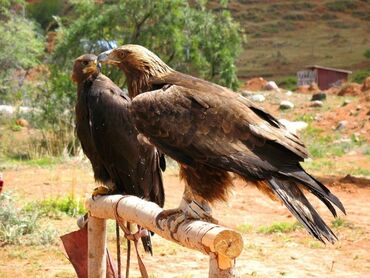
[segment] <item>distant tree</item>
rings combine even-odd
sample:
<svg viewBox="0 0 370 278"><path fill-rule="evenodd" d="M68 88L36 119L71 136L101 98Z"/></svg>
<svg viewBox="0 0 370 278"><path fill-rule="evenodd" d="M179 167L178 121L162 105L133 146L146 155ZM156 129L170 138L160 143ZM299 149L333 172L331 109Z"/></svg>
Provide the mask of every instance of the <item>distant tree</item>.
<svg viewBox="0 0 370 278"><path fill-rule="evenodd" d="M39 122L41 126L49 128L56 134L72 134L73 126L74 105L76 98L76 90L70 79L71 70L74 59L85 53L97 53L122 44L134 43L143 45L155 52L167 63L175 69L211 80L234 89L238 87L235 62L241 50L243 35L239 24L235 22L227 10L212 11L206 8L206 1L165 0L157 1L144 0L140 1L126 0L95 1L90 0L70 0L69 13L65 16L54 18L58 24L56 49L50 61L51 76L47 83L40 88L39 99L40 108L44 111ZM124 80L122 73L110 67L104 67L104 72L123 88ZM72 146L75 146L74 139L69 137ZM221 5L225 5L227 1L222 1Z"/></svg>
<svg viewBox="0 0 370 278"><path fill-rule="evenodd" d="M54 20L53 21L53 16L57 16L62 14L66 5L67 5L67 1L61 0L38 0L31 4L27 5L26 12L28 17L33 19L41 25L44 30L49 30L53 28L56 24Z"/></svg>
<svg viewBox="0 0 370 278"><path fill-rule="evenodd" d="M225 8L215 12L205 8L206 1L194 1L176 0L153 1L149 0L137 1L127 0L105 1L104 5L94 1L84 0L86 1L70 1L74 4L75 18L70 24L67 18L60 20L67 26L60 26L58 43L55 55L55 59L64 66L70 67L73 58L87 52L97 53L109 45L118 45L132 43L144 45L159 55L163 60L174 68L186 72L191 73L234 89L238 88L238 82L236 74L235 62L240 52L243 35L238 23L234 21L230 13Z"/></svg>
<svg viewBox="0 0 370 278"><path fill-rule="evenodd" d="M43 37L37 32L35 24L30 20L24 17L23 14L22 1L3 1L4 7L3 5L0 11L0 32L1 36L0 43L0 100L14 101L17 99L22 99L22 87L25 76L27 70L33 67L39 63L44 48L43 43Z"/></svg>
<svg viewBox="0 0 370 278"><path fill-rule="evenodd" d="M367 49L364 53L364 57L369 58L370 58L370 49Z"/></svg>

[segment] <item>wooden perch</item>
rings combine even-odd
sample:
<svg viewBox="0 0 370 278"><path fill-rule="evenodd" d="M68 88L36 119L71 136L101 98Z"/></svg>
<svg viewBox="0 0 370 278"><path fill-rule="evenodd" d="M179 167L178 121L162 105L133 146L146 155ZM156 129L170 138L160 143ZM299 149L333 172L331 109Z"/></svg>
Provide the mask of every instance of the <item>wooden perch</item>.
<svg viewBox="0 0 370 278"><path fill-rule="evenodd" d="M163 231L156 226L155 219L163 209L154 203L146 201L134 196L111 195L109 196L102 196L94 199L88 198L86 205L92 217L104 219L115 219L116 208L119 216L123 219L130 222L136 223L145 228L154 232L164 238L175 242L185 247L197 250L210 255L216 256L218 265L221 270L226 270L232 267L234 259L238 257L241 253L243 248L243 242L240 234L228 228L222 227L218 225L196 220L186 221L180 224L176 233L174 234L175 240L171 237L171 232L167 224L168 219L163 220L162 225Z"/></svg>

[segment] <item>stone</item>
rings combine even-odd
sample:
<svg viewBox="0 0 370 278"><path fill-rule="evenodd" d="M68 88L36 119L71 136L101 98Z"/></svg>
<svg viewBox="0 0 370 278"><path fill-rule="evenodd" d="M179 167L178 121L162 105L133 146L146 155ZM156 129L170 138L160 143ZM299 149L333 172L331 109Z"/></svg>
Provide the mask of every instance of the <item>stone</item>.
<svg viewBox="0 0 370 278"><path fill-rule="evenodd" d="M292 102L285 100L283 101L281 101L280 104L279 108L283 110L290 109L294 108L294 104Z"/></svg>
<svg viewBox="0 0 370 278"><path fill-rule="evenodd" d="M351 103L351 101L347 99L346 98L342 104L342 106L345 106Z"/></svg>
<svg viewBox="0 0 370 278"><path fill-rule="evenodd" d="M254 94L256 95L252 95L248 97L251 101L258 102L264 102L265 100L265 96L264 96L260 94Z"/></svg>
<svg viewBox="0 0 370 278"><path fill-rule="evenodd" d="M342 121L340 121L335 129L336 130L343 130L345 127L346 129L346 127L348 123L348 121L344 120Z"/></svg>
<svg viewBox="0 0 370 278"><path fill-rule="evenodd" d="M245 97L249 97L254 94L252 91L246 90L242 90L241 89L240 94Z"/></svg>
<svg viewBox="0 0 370 278"><path fill-rule="evenodd" d="M319 101L326 100L327 96L325 93L321 92L317 93L316 93L312 95L311 101Z"/></svg>
<svg viewBox="0 0 370 278"><path fill-rule="evenodd" d="M323 106L323 102L319 100L314 100L316 101L312 101L309 106L312 107L322 107Z"/></svg>
<svg viewBox="0 0 370 278"><path fill-rule="evenodd" d="M287 91L286 94L288 96L290 96L294 93L291 91Z"/></svg>
<svg viewBox="0 0 370 278"><path fill-rule="evenodd" d="M370 76L368 77L364 80L364 81L362 85L361 90L363 92L370 90Z"/></svg>
<svg viewBox="0 0 370 278"><path fill-rule="evenodd" d="M20 118L16 120L16 125L23 127L29 127L29 123L26 119L22 118Z"/></svg>
<svg viewBox="0 0 370 278"><path fill-rule="evenodd" d="M308 124L306 122L302 121L298 121L294 122L284 119L279 119L279 122L285 126L290 132L295 134L299 131L304 129L307 128Z"/></svg>
<svg viewBox="0 0 370 278"><path fill-rule="evenodd" d="M264 88L266 90L274 90L279 92L280 90L276 83L273 81L268 81Z"/></svg>

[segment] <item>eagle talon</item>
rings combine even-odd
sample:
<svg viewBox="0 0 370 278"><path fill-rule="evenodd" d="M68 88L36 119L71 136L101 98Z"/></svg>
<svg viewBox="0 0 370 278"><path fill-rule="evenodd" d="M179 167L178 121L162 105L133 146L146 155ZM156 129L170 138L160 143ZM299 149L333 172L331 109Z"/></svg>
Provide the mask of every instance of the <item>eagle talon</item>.
<svg viewBox="0 0 370 278"><path fill-rule="evenodd" d="M105 186L100 186L98 187L97 187L93 190L92 194L92 198L94 201L96 197L99 196L104 195L108 195L112 193L112 190Z"/></svg>
<svg viewBox="0 0 370 278"><path fill-rule="evenodd" d="M215 224L218 224L218 220L214 218L211 214L211 210L207 203L201 204L194 200L190 202L186 208L186 211L187 219L201 220L207 222Z"/></svg>
<svg viewBox="0 0 370 278"><path fill-rule="evenodd" d="M176 214L183 213L183 211L179 208L175 208L177 209L172 209L164 210L160 213L157 216L155 220L155 221L157 228L163 231L164 230L160 222L165 219L171 217L175 216ZM169 220L168 224L170 222Z"/></svg>

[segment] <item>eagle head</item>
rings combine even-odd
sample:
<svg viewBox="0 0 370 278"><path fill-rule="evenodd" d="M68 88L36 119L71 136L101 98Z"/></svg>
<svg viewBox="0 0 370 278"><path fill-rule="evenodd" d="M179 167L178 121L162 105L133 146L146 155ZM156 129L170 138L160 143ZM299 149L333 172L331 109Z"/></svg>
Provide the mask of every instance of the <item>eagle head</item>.
<svg viewBox="0 0 370 278"><path fill-rule="evenodd" d="M132 44L128 44L102 53L98 57L98 62L105 64L112 64L119 67L126 75L130 80L130 76L134 77L138 77L138 75L144 77L157 77L172 70L169 66L164 63L158 56L149 50L142 46Z"/></svg>
<svg viewBox="0 0 370 278"><path fill-rule="evenodd" d="M128 44L99 54L97 59L99 63L115 65L121 69L126 76L127 80L129 94L131 98L150 89L152 79L160 78L165 75L174 71L156 55L152 52L144 47L139 45Z"/></svg>
<svg viewBox="0 0 370 278"><path fill-rule="evenodd" d="M100 66L97 61L97 56L93 54L85 54L75 59L72 72L72 79L74 82L79 83L83 82L88 79L91 75L100 73Z"/></svg>

